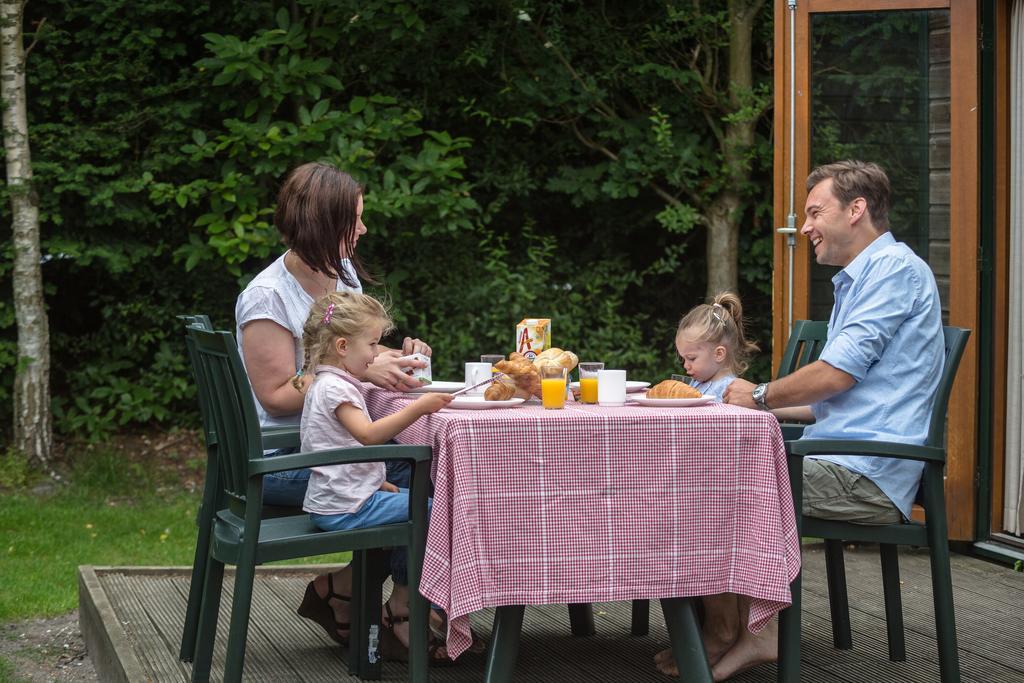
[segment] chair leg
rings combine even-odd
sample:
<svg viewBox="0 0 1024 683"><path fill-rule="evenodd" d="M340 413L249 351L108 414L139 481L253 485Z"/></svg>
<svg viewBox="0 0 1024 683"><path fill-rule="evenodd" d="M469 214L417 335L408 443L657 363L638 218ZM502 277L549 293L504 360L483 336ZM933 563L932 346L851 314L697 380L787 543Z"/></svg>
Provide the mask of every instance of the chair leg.
<svg viewBox="0 0 1024 683"><path fill-rule="evenodd" d="M379 680L381 676L381 660L379 654L379 642L381 627L382 582L386 572L385 565L386 553L380 550L360 550L353 553L352 568L352 597L350 615L350 634L348 658L350 674L354 675L363 680Z"/></svg>
<svg viewBox="0 0 1024 683"><path fill-rule="evenodd" d="M255 572L255 565L251 557L246 561L241 558L236 568L229 634L225 662L224 681L230 683L241 682L243 670ZM250 554L243 551L242 555Z"/></svg>
<svg viewBox="0 0 1024 683"><path fill-rule="evenodd" d="M661 602L672 646L673 655L682 679L699 683L711 683L713 679L704 647L701 630L698 623L691 598L664 598Z"/></svg>
<svg viewBox="0 0 1024 683"><path fill-rule="evenodd" d="M930 463L923 479L924 497L926 512L926 532L929 544L934 607L941 679L942 683L960 683L960 672L954 610L948 541L941 466L933 467Z"/></svg>
<svg viewBox="0 0 1024 683"><path fill-rule="evenodd" d="M827 583L828 587L834 645L835 649L852 649L852 635L850 621L842 542L841 540L825 539Z"/></svg>
<svg viewBox="0 0 1024 683"><path fill-rule="evenodd" d="M409 645L409 680L413 683L429 683L429 616L430 604L420 592L420 582L424 560L426 535L425 492L417 505L413 505L413 527L410 535L408 549L408 574L410 626ZM415 477L418 475L414 472L413 491L417 490Z"/></svg>
<svg viewBox="0 0 1024 683"><path fill-rule="evenodd" d="M592 607L590 603L567 604L570 620L570 628L573 636L582 637L591 636L596 633Z"/></svg>
<svg viewBox="0 0 1024 683"><path fill-rule="evenodd" d="M781 683L799 683L801 675L801 643L802 573L799 573L790 585L791 595L791 606L779 613L779 635L777 680Z"/></svg>
<svg viewBox="0 0 1024 683"><path fill-rule="evenodd" d="M192 570L179 654L179 659L184 662L192 662L195 656L197 633L205 577L209 551L210 529L210 521L206 512L207 508L205 504L200 507L197 521L198 527L197 541Z"/></svg>
<svg viewBox="0 0 1024 683"><path fill-rule="evenodd" d="M635 636L645 636L649 634L649 600L632 600L631 628L631 634Z"/></svg>
<svg viewBox="0 0 1024 683"><path fill-rule="evenodd" d="M205 683L209 681L222 591L224 565L207 554L208 559L203 581L195 642L195 647L191 678L192 683Z"/></svg>
<svg viewBox="0 0 1024 683"><path fill-rule="evenodd" d="M488 683L506 683L511 680L517 657L521 629L524 613L524 605L501 606L496 609L491 643L488 652L484 680Z"/></svg>
<svg viewBox="0 0 1024 683"><path fill-rule="evenodd" d="M887 629L889 656L890 661L906 661L906 656L898 558L898 547L892 544L880 544L880 551Z"/></svg>

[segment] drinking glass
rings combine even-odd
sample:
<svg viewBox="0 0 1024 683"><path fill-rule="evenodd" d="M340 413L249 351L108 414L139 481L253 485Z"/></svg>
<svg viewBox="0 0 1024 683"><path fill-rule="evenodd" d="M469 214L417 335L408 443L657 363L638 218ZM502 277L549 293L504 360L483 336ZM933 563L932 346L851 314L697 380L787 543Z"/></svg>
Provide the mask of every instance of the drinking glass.
<svg viewBox="0 0 1024 683"><path fill-rule="evenodd" d="M682 382L688 385L693 385L693 379L691 376L683 374L672 374L670 379Z"/></svg>
<svg viewBox="0 0 1024 683"><path fill-rule="evenodd" d="M598 371L604 370L604 362L580 362L578 366L580 379L580 399L583 403L594 404L598 403Z"/></svg>
<svg viewBox="0 0 1024 683"><path fill-rule="evenodd" d="M563 409L566 399L568 373L566 368L561 366L545 365L539 369L542 386L542 404L545 409Z"/></svg>
<svg viewBox="0 0 1024 683"><path fill-rule="evenodd" d="M505 356L501 354L484 354L480 356L480 362L489 363L493 365L505 360Z"/></svg>

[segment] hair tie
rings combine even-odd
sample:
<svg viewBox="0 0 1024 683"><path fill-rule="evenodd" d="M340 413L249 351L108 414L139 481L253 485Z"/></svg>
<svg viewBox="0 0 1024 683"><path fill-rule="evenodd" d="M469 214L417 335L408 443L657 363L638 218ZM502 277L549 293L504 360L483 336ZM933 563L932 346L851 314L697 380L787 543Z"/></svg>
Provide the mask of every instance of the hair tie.
<svg viewBox="0 0 1024 683"><path fill-rule="evenodd" d="M331 302L328 306L325 314L323 318L323 325L329 326L331 322L332 316L335 309L335 303Z"/></svg>

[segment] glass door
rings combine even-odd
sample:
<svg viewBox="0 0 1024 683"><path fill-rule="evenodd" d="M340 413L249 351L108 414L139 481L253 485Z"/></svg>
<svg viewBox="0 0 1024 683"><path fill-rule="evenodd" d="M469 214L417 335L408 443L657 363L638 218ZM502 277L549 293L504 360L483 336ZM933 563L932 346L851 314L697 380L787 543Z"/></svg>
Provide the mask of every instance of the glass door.
<svg viewBox="0 0 1024 683"><path fill-rule="evenodd" d="M785 226L792 210L796 228L802 226L806 176L815 165L850 158L879 162L888 172L893 188L894 205L889 219L895 237L909 246L931 266L939 286L944 322L975 330L963 359L949 412L949 458L947 486L951 539L970 539L974 536L976 451L979 210L977 4L972 0L800 0L793 11L786 0L776 0L775 151L775 225ZM832 268L816 265L805 239L798 234L792 247L784 234L775 235L774 302L774 346L777 361L788 335L788 318L827 320L833 303Z"/></svg>

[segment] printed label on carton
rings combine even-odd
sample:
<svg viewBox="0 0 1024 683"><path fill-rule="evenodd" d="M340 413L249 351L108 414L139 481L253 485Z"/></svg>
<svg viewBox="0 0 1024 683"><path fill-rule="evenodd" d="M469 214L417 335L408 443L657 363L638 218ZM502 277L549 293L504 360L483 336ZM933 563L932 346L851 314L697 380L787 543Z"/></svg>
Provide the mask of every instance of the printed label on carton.
<svg viewBox="0 0 1024 683"><path fill-rule="evenodd" d="M420 353L416 353L401 358L398 360L416 360L426 362L426 367L420 368L404 367L403 371L415 378L420 380L424 384L428 384L432 383L430 357Z"/></svg>
<svg viewBox="0 0 1024 683"><path fill-rule="evenodd" d="M551 347L551 319L528 318L521 321L516 327L516 351L531 360L544 350Z"/></svg>

